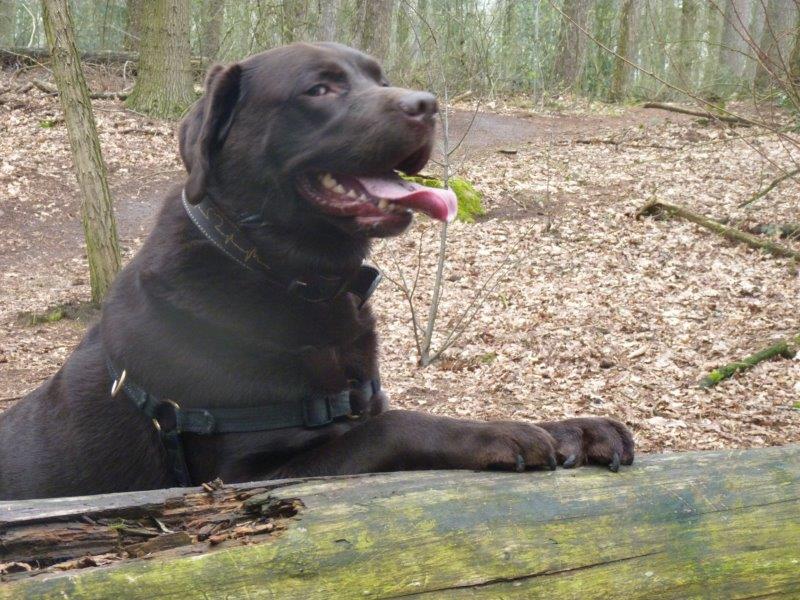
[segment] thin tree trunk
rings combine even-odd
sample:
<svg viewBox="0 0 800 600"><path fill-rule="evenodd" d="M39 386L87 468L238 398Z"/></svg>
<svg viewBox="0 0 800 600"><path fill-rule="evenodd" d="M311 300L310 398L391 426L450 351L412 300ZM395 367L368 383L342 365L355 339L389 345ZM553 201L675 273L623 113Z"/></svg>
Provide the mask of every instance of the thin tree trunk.
<svg viewBox="0 0 800 600"><path fill-rule="evenodd" d="M211 61L215 60L219 56L222 26L224 14L224 4L223 0L204 0L203 4L202 25L202 36L200 42L200 47L201 56Z"/></svg>
<svg viewBox="0 0 800 600"><path fill-rule="evenodd" d="M788 39L795 37L788 34L795 21L794 8L794 0L770 0L766 4L763 27L759 41L759 46L757 53L759 58L754 79L754 86L756 90L764 90L776 84L787 76L789 67L786 53L790 50L787 46Z"/></svg>
<svg viewBox="0 0 800 600"><path fill-rule="evenodd" d="M67 0L43 0L45 30L52 57L52 70L59 91L73 157L74 165L82 198L82 218L86 242L93 302L100 304L120 267L120 256L111 196L108 188L106 167L102 155L89 97L89 91L81 69L79 56L75 45L72 20Z"/></svg>
<svg viewBox="0 0 800 600"><path fill-rule="evenodd" d="M123 47L126 51L133 52L138 52L140 46L141 34L141 25L143 6L145 0L127 0L126 5L126 29L123 43Z"/></svg>
<svg viewBox="0 0 800 600"><path fill-rule="evenodd" d="M790 90L795 103L795 108L800 110L800 9L798 12L795 28L793 44L789 60L789 80Z"/></svg>
<svg viewBox="0 0 800 600"><path fill-rule="evenodd" d="M137 80L134 88L126 103L129 107L140 112L160 117L174 117L179 115L194 101L189 32L189 0L147 0L142 16L142 32Z"/></svg>
<svg viewBox="0 0 800 600"><path fill-rule="evenodd" d="M722 75L735 78L741 77L745 62L745 55L748 48L747 43L747 33L745 29L751 13L750 0L725 0L723 26L720 42L718 61L722 71Z"/></svg>
<svg viewBox="0 0 800 600"><path fill-rule="evenodd" d="M582 68L585 50L585 37L578 27L587 28L588 10L587 0L564 0L563 11L567 18L562 18L556 57L554 65L556 81L570 87L576 83Z"/></svg>
<svg viewBox="0 0 800 600"><path fill-rule="evenodd" d="M15 43L16 6L16 0L0 0L0 47L13 47Z"/></svg>
<svg viewBox="0 0 800 600"><path fill-rule="evenodd" d="M385 61L388 55L390 45L392 18L394 10L394 0L366 0L363 8L364 14L360 27L359 46L361 50L373 56L381 62Z"/></svg>
<svg viewBox="0 0 800 600"><path fill-rule="evenodd" d="M696 28L698 13L698 8L696 0L682 0L681 6L680 29L677 51L674 56L672 83L687 89L694 81L693 74L695 62L697 57Z"/></svg>
<svg viewBox="0 0 800 600"><path fill-rule="evenodd" d="M302 40L308 13L307 0L283 0L281 3L281 39L284 44L288 44L293 42Z"/></svg>
<svg viewBox="0 0 800 600"><path fill-rule="evenodd" d="M340 1L338 0L320 0L320 26L317 38L320 41L336 41L338 33L338 23L337 23Z"/></svg>
<svg viewBox="0 0 800 600"><path fill-rule="evenodd" d="M610 93L610 99L614 102L620 102L627 94L628 65L625 60L629 58L630 30L631 21L633 14L633 0L623 0L620 12L619 19L617 50L617 55L614 60L614 68Z"/></svg>

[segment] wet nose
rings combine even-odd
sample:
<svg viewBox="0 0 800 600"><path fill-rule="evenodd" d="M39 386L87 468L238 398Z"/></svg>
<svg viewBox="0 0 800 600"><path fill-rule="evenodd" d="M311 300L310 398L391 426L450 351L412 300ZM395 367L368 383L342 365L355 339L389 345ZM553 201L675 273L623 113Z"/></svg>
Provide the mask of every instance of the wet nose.
<svg viewBox="0 0 800 600"><path fill-rule="evenodd" d="M415 119L423 119L433 117L438 111L438 104L435 96L427 92L415 91L402 96L399 101L399 108L408 116Z"/></svg>

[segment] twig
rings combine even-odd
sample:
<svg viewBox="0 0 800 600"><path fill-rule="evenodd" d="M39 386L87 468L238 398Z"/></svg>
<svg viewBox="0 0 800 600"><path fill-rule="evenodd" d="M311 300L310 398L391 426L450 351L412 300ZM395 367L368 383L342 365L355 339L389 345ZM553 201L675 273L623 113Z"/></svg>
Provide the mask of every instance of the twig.
<svg viewBox="0 0 800 600"><path fill-rule="evenodd" d="M125 100L129 94L128 92L121 91L119 92L93 92L89 94L91 99L114 99ZM58 90L56 86L40 79L33 79L31 82L35 87L48 94L53 95L58 95Z"/></svg>
<svg viewBox="0 0 800 600"><path fill-rule="evenodd" d="M693 110L665 103L657 102L647 102L643 104L643 108L658 109L694 116L722 121L731 124L736 124L744 126L752 126L759 124L743 117L732 115L719 115L706 111L701 111Z"/></svg>
<svg viewBox="0 0 800 600"><path fill-rule="evenodd" d="M652 200L646 204L637 212L637 218L654 214L661 212L665 212L673 216L678 216L712 231L732 241L743 243L753 248L764 250L775 256L800 260L800 253L784 246L762 239L738 229L726 226L719 222L693 212L683 207L656 200Z"/></svg>
<svg viewBox="0 0 800 600"><path fill-rule="evenodd" d="M790 359L795 357L798 351L800 344L800 334L793 338L781 341L749 356L739 362L731 363L714 370L702 379L699 383L700 388L710 388L716 385L722 381L731 377L738 372L744 370L751 368L763 361L779 356Z"/></svg>
<svg viewBox="0 0 800 600"><path fill-rule="evenodd" d="M740 204L739 208L745 207L765 196L774 189L774 188L785 180L795 176L800 173L800 168L795 169L787 172L773 180L772 182L763 189L752 196L746 201Z"/></svg>

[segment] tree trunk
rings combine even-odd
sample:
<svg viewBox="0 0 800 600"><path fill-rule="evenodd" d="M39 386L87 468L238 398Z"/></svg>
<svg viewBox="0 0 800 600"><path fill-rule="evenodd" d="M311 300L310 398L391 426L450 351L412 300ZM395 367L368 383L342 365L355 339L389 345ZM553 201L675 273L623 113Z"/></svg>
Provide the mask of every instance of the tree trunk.
<svg viewBox="0 0 800 600"><path fill-rule="evenodd" d="M0 0L0 48L5 47L13 47L15 43L16 5L16 0Z"/></svg>
<svg viewBox="0 0 800 600"><path fill-rule="evenodd" d="M694 80L693 75L694 65L697 57L696 26L698 11L696 0L681 0L680 32L677 49L673 57L672 82L685 89L691 89Z"/></svg>
<svg viewBox="0 0 800 600"><path fill-rule="evenodd" d="M629 67L625 59L629 59L629 50L631 26L631 22L633 14L633 0L623 0L620 12L619 19L617 50L617 55L614 59L614 67L610 92L610 99L614 102L619 102L625 98L627 91L627 83Z"/></svg>
<svg viewBox="0 0 800 600"><path fill-rule="evenodd" d="M138 73L135 86L127 101L128 107L150 115L167 118L179 116L194 101L189 32L189 0L147 0L142 15L142 32Z"/></svg>
<svg viewBox="0 0 800 600"><path fill-rule="evenodd" d="M320 25L317 37L318 41L336 41L338 32L338 16L340 0L320 0Z"/></svg>
<svg viewBox="0 0 800 600"><path fill-rule="evenodd" d="M800 111L800 10L798 10L792 49L789 60L789 81L790 91L794 100L796 109Z"/></svg>
<svg viewBox="0 0 800 600"><path fill-rule="evenodd" d="M123 44L124 51L133 52L139 52L142 31L141 26L142 15L144 0L127 0L126 5L126 28Z"/></svg>
<svg viewBox="0 0 800 600"><path fill-rule="evenodd" d="M588 0L564 0L563 11L566 17L562 17L556 56L554 64L554 74L557 82L570 87L574 86L581 72L585 51L586 40L585 36L580 30L578 26L586 28L588 19Z"/></svg>
<svg viewBox="0 0 800 600"><path fill-rule="evenodd" d="M741 77L745 62L745 57L748 49L746 28L751 14L751 0L726 0L724 9L722 34L721 35L718 59L722 76L737 78Z"/></svg>
<svg viewBox="0 0 800 600"><path fill-rule="evenodd" d="M221 34L224 15L224 4L223 0L204 0L203 4L202 23L202 36L200 42L200 50L201 56L210 61L214 61L218 57L220 49Z"/></svg>
<svg viewBox="0 0 800 600"><path fill-rule="evenodd" d="M93 303L100 304L120 267L120 255L112 202L108 186L106 166L103 160L90 101L88 88L81 69L79 57L75 45L72 20L67 0L43 0L45 30L52 57L52 70L59 91L73 157L74 165L82 198L82 218L86 242Z"/></svg>
<svg viewBox="0 0 800 600"><path fill-rule="evenodd" d="M754 89L759 90L764 90L776 84L787 77L789 68L787 55L790 50L788 40L795 38L789 32L795 22L795 9L794 0L769 0L766 4L766 11L762 10L764 17L764 22L759 41L757 52L759 58L754 79Z"/></svg>
<svg viewBox="0 0 800 600"><path fill-rule="evenodd" d="M375 57L379 62L384 62L388 56L391 38L392 20L394 9L394 0L365 0L363 8L363 18L360 25L359 38L359 48L366 53Z"/></svg>
<svg viewBox="0 0 800 600"><path fill-rule="evenodd" d="M281 39L284 44L288 44L293 42L302 41L307 24L308 11L307 0L283 0L281 3Z"/></svg>

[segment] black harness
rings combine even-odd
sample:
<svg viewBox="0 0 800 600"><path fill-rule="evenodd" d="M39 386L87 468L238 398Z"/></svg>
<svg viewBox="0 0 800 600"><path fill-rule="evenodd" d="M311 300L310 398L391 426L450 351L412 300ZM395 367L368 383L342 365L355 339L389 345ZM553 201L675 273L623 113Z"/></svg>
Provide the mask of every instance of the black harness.
<svg viewBox="0 0 800 600"><path fill-rule="evenodd" d="M157 398L129 379L126 372L108 360L107 365L113 382L111 390L112 398L122 390L130 399L154 424L160 435L175 484L181 486L191 486L192 482L186 461L181 434L190 433L203 435L265 431L295 427L321 427L343 417L358 418L372 396L380 390L380 380L354 382L351 387L336 394L311 396L300 401L276 402L255 407L233 408L181 408L175 401ZM355 294L363 305L374 291L381 279L381 273L374 267L363 265L353 277L321 276L287 279L274 272L260 257L257 250L235 223L231 222L208 198L196 205L188 203L184 194L182 199L185 210L199 231L221 251L244 268L262 271L269 282L308 302L330 301L347 292ZM359 407L354 411L350 398L352 392L360 392Z"/></svg>

